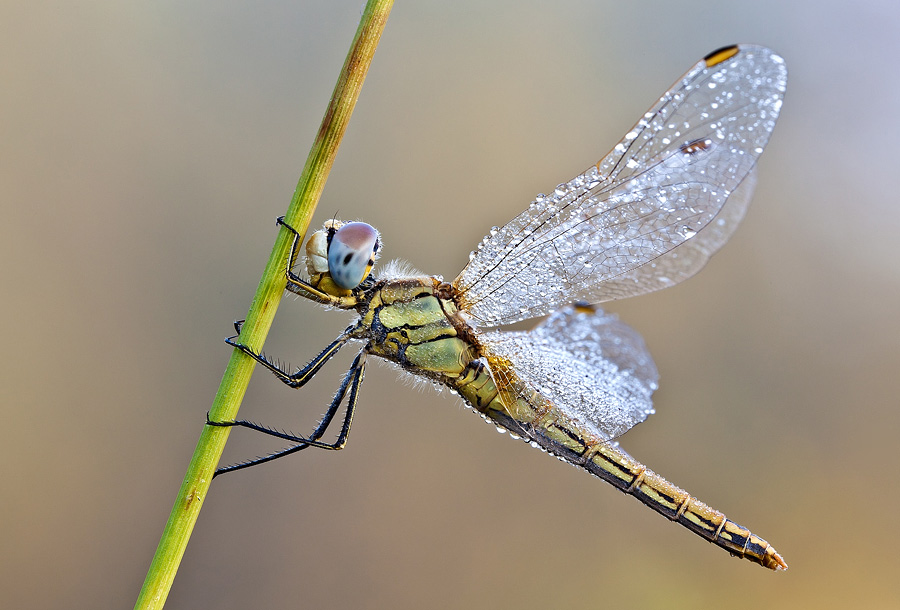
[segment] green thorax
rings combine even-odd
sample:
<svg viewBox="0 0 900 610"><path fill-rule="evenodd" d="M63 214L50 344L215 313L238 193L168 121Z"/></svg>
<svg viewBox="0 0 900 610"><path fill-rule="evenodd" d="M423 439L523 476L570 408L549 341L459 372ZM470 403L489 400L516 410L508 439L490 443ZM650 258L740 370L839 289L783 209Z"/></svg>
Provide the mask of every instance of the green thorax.
<svg viewBox="0 0 900 610"><path fill-rule="evenodd" d="M472 407L509 428L509 417L519 422L532 422L536 419L535 406L544 403L529 391L517 396L507 396L505 400L513 406L504 405L474 332L459 313L451 286L429 276L398 279L376 284L363 295L357 308L361 317L354 335L369 341L371 353L399 364L407 370L451 387ZM503 372L518 390L522 389L510 368Z"/></svg>
<svg viewBox="0 0 900 610"><path fill-rule="evenodd" d="M376 284L357 307L361 317L355 336L369 340L371 353L397 363L411 371L447 383L462 374L469 364L479 356L479 351L469 331L469 327L460 316L450 286L430 277L413 277L387 281L383 284Z"/></svg>

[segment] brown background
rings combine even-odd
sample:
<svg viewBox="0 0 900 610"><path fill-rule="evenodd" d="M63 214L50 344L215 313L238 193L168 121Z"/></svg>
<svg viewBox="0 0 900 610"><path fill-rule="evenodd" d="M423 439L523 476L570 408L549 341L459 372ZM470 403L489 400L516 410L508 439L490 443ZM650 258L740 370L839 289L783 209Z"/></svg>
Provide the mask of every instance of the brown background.
<svg viewBox="0 0 900 610"><path fill-rule="evenodd" d="M585 474L498 434L449 395L407 387L385 366L370 367L349 447L339 455L313 452L214 482L171 594L168 607L519 608L585 607L886 608L900 604L896 521L900 278L898 180L900 81L896 66L900 9L896 2L563 2L402 2L395 9L316 217L363 218L382 229L388 258L401 257L424 271L453 278L482 234L603 155L676 77L709 51L734 41L766 44L786 57L791 75L782 117L760 166L758 193L737 235L699 276L673 289L614 305L614 310L643 333L662 372L656 415L625 437L623 445L640 460L776 544L792 568L777 575L729 556ZM246 309L276 233L273 218L284 212L359 18L362 2L97 2L5 2L0 9L0 252L3 293L0 594L5 607L124 608L133 604L230 352L221 340ZM311 429L352 355L348 352L304 391L292 392L258 371L242 414L299 431ZM300 365L345 327L347 316L286 299L266 349ZM272 447L248 434L234 434L225 454L230 462Z"/></svg>

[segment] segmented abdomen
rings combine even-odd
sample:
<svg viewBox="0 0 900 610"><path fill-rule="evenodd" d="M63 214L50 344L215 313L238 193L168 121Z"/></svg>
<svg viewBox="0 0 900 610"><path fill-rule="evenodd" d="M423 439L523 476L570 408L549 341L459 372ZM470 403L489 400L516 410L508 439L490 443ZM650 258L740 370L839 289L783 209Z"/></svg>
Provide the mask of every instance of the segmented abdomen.
<svg viewBox="0 0 900 610"><path fill-rule="evenodd" d="M787 569L787 564L769 543L655 473L620 449L617 444L591 438L590 434L577 428L537 394L516 382L515 375L500 363L492 362L492 370L509 386L499 390L483 363L476 361L469 365L452 385L470 405L496 424L608 482L623 492L633 496L658 512L733 554L774 570Z"/></svg>

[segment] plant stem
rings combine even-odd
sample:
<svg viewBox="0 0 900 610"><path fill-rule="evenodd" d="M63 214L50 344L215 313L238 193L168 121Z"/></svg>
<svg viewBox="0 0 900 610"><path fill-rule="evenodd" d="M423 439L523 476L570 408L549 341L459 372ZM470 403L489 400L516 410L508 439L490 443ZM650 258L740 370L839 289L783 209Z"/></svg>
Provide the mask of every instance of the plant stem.
<svg viewBox="0 0 900 610"><path fill-rule="evenodd" d="M357 31L316 138L308 157L286 215L286 222L305 234L331 168L392 6L394 0L368 0ZM204 426L199 440L134 609L158 609L163 607L231 428ZM240 342L259 352L271 326L286 284L284 271L291 243L290 233L284 227L279 233L241 331ZM217 421L235 420L255 364L251 358L234 349L210 411L210 418Z"/></svg>

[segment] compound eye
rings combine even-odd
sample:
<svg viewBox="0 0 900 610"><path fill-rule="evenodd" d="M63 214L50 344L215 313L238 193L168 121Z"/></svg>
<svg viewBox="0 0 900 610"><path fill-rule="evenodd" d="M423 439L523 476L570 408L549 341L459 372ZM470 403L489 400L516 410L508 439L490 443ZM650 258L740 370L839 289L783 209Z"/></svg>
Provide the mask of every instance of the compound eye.
<svg viewBox="0 0 900 610"><path fill-rule="evenodd" d="M359 222L352 222L343 225L334 233L328 246L328 264L329 272L335 284L341 288L348 290L354 289L367 277L373 266L379 245L379 234L370 224Z"/></svg>

